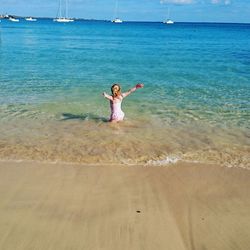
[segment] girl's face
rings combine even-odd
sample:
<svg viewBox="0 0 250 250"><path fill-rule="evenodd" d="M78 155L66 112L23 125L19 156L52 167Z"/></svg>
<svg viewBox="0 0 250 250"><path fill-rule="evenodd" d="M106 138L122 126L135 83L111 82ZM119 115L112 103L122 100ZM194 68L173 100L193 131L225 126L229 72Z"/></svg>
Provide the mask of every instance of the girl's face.
<svg viewBox="0 0 250 250"><path fill-rule="evenodd" d="M114 84L111 88L111 91L114 97L115 97L120 95L120 91L121 89L119 85L118 84Z"/></svg>
<svg viewBox="0 0 250 250"><path fill-rule="evenodd" d="M113 90L118 91L120 90L120 87L117 85L116 84L113 88Z"/></svg>

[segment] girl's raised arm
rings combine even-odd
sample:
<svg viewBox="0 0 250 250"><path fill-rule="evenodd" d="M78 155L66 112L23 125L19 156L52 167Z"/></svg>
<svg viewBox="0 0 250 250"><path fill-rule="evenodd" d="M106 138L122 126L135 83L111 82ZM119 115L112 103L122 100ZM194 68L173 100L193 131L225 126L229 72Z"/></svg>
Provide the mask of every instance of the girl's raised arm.
<svg viewBox="0 0 250 250"><path fill-rule="evenodd" d="M102 95L106 98L112 101L113 101L113 97L104 92L103 93Z"/></svg>
<svg viewBox="0 0 250 250"><path fill-rule="evenodd" d="M139 84L136 84L136 86L132 88L128 91L122 94L123 97L125 97L132 93L137 89L139 88L143 88L144 86L145 85L141 83L137 83Z"/></svg>

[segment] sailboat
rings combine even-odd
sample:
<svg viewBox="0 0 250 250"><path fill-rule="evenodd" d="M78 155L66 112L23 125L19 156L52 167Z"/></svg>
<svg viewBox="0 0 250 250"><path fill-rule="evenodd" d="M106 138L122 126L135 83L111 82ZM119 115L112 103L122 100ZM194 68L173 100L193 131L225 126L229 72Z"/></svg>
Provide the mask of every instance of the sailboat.
<svg viewBox="0 0 250 250"><path fill-rule="evenodd" d="M167 20L162 23L169 24L174 24L174 23L170 18L170 11L168 7L168 16Z"/></svg>
<svg viewBox="0 0 250 250"><path fill-rule="evenodd" d="M113 19L112 22L115 23L122 23L123 21L119 18L117 17L118 7L118 0L116 0L115 14Z"/></svg>
<svg viewBox="0 0 250 250"><path fill-rule="evenodd" d="M72 22L75 20L68 18L68 0L59 0L59 7L57 15L57 18L54 19L55 22L65 23ZM62 4L66 5L65 6L65 8L62 7Z"/></svg>
<svg viewBox="0 0 250 250"><path fill-rule="evenodd" d="M14 22L19 22L20 20L12 16L9 16L8 20Z"/></svg>
<svg viewBox="0 0 250 250"><path fill-rule="evenodd" d="M26 17L25 20L27 21L34 22L38 20L35 18L30 17Z"/></svg>

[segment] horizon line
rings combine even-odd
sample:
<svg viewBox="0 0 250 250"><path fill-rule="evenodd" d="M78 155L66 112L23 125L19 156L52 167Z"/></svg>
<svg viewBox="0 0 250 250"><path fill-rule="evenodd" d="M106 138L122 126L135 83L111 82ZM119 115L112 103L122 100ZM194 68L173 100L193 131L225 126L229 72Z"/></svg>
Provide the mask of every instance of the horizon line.
<svg viewBox="0 0 250 250"><path fill-rule="evenodd" d="M250 24L250 22L229 22L211 21L174 21L174 23L202 23L221 24ZM6 15L18 18L20 18L24 19L28 17L31 17L39 19L52 19L56 18L54 17L31 16L23 16L8 14L0 14L0 20L3 19L9 19L3 16L7 16ZM101 21L108 22L112 20L113 19L99 19L89 18L73 17L69 17L77 21ZM147 23L161 23L165 20L152 21L154 20L123 20L124 23L128 22Z"/></svg>

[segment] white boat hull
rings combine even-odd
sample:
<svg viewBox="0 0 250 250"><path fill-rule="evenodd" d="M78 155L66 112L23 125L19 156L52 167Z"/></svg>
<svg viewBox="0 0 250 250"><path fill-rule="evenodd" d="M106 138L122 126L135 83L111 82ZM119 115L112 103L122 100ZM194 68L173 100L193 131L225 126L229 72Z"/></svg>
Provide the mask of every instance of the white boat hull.
<svg viewBox="0 0 250 250"><path fill-rule="evenodd" d="M58 18L53 20L56 22L63 23L75 22L74 21L73 19L62 18Z"/></svg>
<svg viewBox="0 0 250 250"><path fill-rule="evenodd" d="M37 19L29 18L25 18L26 21L34 22L38 20Z"/></svg>
<svg viewBox="0 0 250 250"><path fill-rule="evenodd" d="M124 22L120 19L116 19L111 21L114 23L122 23Z"/></svg>
<svg viewBox="0 0 250 250"><path fill-rule="evenodd" d="M15 22L19 22L19 19L11 18L9 18L10 21Z"/></svg>
<svg viewBox="0 0 250 250"><path fill-rule="evenodd" d="M171 20L168 20L163 22L166 24L173 24L175 23Z"/></svg>

